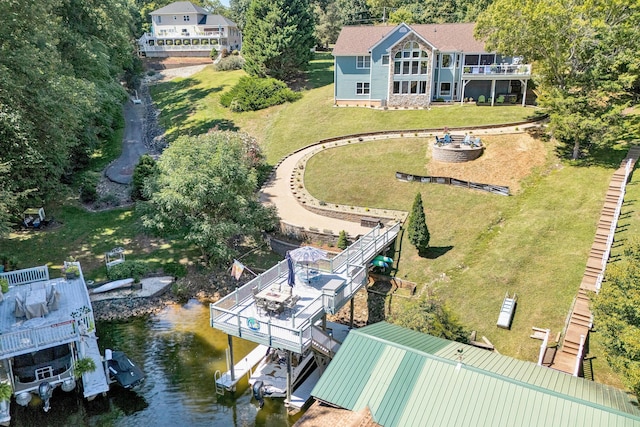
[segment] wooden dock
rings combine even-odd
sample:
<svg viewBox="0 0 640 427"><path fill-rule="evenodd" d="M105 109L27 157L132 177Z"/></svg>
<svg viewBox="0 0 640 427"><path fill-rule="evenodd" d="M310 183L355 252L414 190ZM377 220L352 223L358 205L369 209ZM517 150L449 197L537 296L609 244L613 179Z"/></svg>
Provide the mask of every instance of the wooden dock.
<svg viewBox="0 0 640 427"><path fill-rule="evenodd" d="M231 372L230 370L221 375L220 378L216 378L216 385L223 387L227 390L234 390L238 382L254 368L266 354L269 347L265 345L259 345L234 365L234 379L231 378Z"/></svg>

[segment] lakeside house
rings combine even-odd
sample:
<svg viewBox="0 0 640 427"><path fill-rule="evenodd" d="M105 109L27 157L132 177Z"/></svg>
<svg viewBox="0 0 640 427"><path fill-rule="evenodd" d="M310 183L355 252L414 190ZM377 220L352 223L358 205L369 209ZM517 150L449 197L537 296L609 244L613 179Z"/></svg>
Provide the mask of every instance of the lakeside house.
<svg viewBox="0 0 640 427"><path fill-rule="evenodd" d="M640 426L640 412L637 399L624 391L525 361L518 360L476 347L432 336L384 322L351 331L311 393L317 402L297 421L296 426L352 425L381 426L580 426Z"/></svg>
<svg viewBox="0 0 640 427"><path fill-rule="evenodd" d="M242 46L242 34L235 23L223 16L211 13L199 6L185 1L181 2L175 2L151 12L151 31L144 34L138 41L138 51L141 56L150 57L169 57L173 56L192 57L208 57L213 47L220 53L224 48L229 51L240 50Z"/></svg>
<svg viewBox="0 0 640 427"><path fill-rule="evenodd" d="M408 107L413 108L428 107L433 101L460 102L472 99L486 105L505 104L518 104L525 105L528 81L531 77L531 65L522 63L522 58L485 51L483 42L474 38L474 23L431 24L408 25L403 23L396 26L344 26L333 49L334 63L334 99L336 105L355 105L377 107Z"/></svg>

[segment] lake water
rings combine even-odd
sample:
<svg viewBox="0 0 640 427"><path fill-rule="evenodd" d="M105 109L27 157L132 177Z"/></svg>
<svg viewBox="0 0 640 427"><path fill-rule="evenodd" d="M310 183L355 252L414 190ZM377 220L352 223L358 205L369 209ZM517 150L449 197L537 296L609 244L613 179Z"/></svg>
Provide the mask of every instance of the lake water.
<svg viewBox="0 0 640 427"><path fill-rule="evenodd" d="M52 399L49 413L43 413L41 401L35 397L26 409L12 402L12 426L176 426L292 426L298 417L289 417L282 401L268 401L260 411L245 380L241 381L235 394L226 393L224 397L216 396L214 376L216 370L226 371L225 350L228 346L227 335L209 327L209 307L194 300L182 306L169 306L159 314L126 322L98 322L97 327L100 349L110 348L123 350L133 362L139 364L147 375L145 382L135 392L124 390L114 384L107 397L99 397L88 403L76 392L66 393L57 388ZM237 360L248 353L256 345L234 338L234 355Z"/></svg>

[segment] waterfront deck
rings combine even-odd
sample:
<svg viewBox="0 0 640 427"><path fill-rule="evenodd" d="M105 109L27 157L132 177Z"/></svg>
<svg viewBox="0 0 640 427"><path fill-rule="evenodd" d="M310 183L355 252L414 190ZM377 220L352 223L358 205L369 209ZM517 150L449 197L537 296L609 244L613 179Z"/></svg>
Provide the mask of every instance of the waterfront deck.
<svg viewBox="0 0 640 427"><path fill-rule="evenodd" d="M211 326L228 334L271 347L302 353L312 344L312 329L315 323L327 314L334 314L348 302L367 282L368 266L372 259L393 243L400 229L400 223L385 229L376 227L331 260L323 261L317 264L316 274L306 280L296 276L296 284L291 288L287 285L288 265L284 260L219 301L210 306ZM259 308L254 297L254 287L259 292L266 289L273 289L279 292L290 292L299 297L296 306L281 313L268 312Z"/></svg>

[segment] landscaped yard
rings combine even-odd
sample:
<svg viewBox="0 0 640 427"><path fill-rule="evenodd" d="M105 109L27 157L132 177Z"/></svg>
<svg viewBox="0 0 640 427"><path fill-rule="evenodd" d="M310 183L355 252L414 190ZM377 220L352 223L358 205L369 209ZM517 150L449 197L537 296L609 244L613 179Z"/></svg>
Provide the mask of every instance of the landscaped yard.
<svg viewBox="0 0 640 427"><path fill-rule="evenodd" d="M326 202L408 210L417 191L421 191L426 210L432 249L429 258L420 258L405 238L401 244L397 276L436 287L465 325L490 339L501 353L535 361L541 341L530 339L531 327L551 328L554 334L561 330L580 282L613 165L626 155L624 148L610 152L607 159L597 158L593 165L575 164L559 160L551 143L524 136L483 137L488 152L478 161L460 166L431 163L427 148L433 139L406 138L345 146L325 151L307 163L305 182L312 195ZM328 54L312 64L311 84L300 101L258 112L232 113L219 105L219 95L238 81L243 72L214 72L210 67L192 77L158 85L151 92L162 113L160 118L171 139L186 134L199 134L215 128L247 131L260 141L271 164L296 149L325 138L362 132L452 127L515 122L535 114L535 109L516 107L484 107L452 105L423 110L375 110L367 108L334 108L331 64ZM105 280L103 253L118 245L128 249L128 259L146 260L153 269L198 258L199 252L181 243L144 237L132 208L92 214L61 198L60 206L47 207L47 213L62 223L59 227L40 232L19 232L0 242L0 252L16 255L21 268L49 263L58 268L68 255L78 256L88 279ZM441 185L397 182L394 175L396 171L425 175L447 175L462 179L509 186L515 195L508 197ZM520 298L510 332L495 326L504 292L517 293ZM596 380L620 386L601 357L594 360ZM640 213L636 213L631 202L624 220L627 234L640 229ZM628 200L640 200L640 187L635 180L630 187ZM266 257L252 255L246 259L248 265L261 264ZM598 356L598 334L593 334L592 353ZM395 297L393 309L400 309L401 300Z"/></svg>

